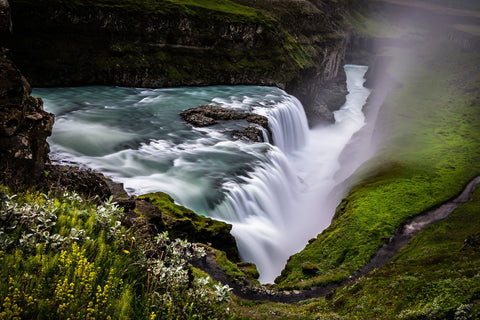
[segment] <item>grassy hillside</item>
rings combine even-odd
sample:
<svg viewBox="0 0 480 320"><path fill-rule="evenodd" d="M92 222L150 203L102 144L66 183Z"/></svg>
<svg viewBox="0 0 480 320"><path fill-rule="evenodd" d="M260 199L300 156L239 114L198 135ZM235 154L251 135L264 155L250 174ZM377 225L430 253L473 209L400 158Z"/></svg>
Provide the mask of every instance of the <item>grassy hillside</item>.
<svg viewBox="0 0 480 320"><path fill-rule="evenodd" d="M460 207L449 217L440 223L430 226L419 233L390 263L353 283L336 290L324 298L314 299L289 305L283 304L236 301L240 307L238 311L240 319L370 319L480 319L480 221L479 217L480 207L480 191L477 191L469 202Z"/></svg>
<svg viewBox="0 0 480 320"><path fill-rule="evenodd" d="M384 137L377 156L362 167L351 190L338 209L337 218L328 229L321 234L301 252L292 257L278 281L281 288L306 287L340 281L346 278L365 264L374 253L394 232L403 221L443 202L457 195L469 180L480 173L480 78L479 74L480 56L477 50L466 50L447 37L450 25L445 30L435 25L426 36L415 42L409 47L387 47L382 54L394 58L387 72L400 84L387 97L380 115L379 131ZM319 269L316 275L310 276L302 272L302 264L308 262L314 265Z"/></svg>
<svg viewBox="0 0 480 320"><path fill-rule="evenodd" d="M153 0L68 0L43 0L37 1L23 0L19 0L14 3L23 4L27 4L30 6L42 6L46 5L59 6L64 6L69 8L86 7L100 7L118 9L125 9L134 12L138 12L156 15L177 14L183 16L200 16L207 13L207 17L233 22L261 22L265 19L258 11L250 7L244 6L228 0L165 0L161 1Z"/></svg>

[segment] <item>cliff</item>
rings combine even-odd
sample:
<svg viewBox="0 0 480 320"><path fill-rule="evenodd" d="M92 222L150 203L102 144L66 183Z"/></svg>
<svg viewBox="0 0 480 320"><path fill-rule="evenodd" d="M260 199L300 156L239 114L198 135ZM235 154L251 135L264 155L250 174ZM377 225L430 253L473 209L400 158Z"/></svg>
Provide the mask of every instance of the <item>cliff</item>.
<svg viewBox="0 0 480 320"><path fill-rule="evenodd" d="M251 0L223 1L134 1L42 0L44 1L19 0L12 3L12 11L15 28L11 45L16 62L33 86L118 85L122 86L153 87L220 85L266 85L279 87L299 97L312 121L333 120L331 111L343 105L346 90L342 66L348 37L343 19L350 1L298 1L286 0L259 2Z"/></svg>
<svg viewBox="0 0 480 320"><path fill-rule="evenodd" d="M21 185L32 185L38 182L43 173L46 164L49 160L48 155L49 149L46 139L51 133L54 120L54 116L44 111L42 99L30 97L31 88L29 84L12 61L8 50L5 46L4 40L8 37L12 27L10 16L10 8L7 1L0 1L0 124L0 183L14 186Z"/></svg>

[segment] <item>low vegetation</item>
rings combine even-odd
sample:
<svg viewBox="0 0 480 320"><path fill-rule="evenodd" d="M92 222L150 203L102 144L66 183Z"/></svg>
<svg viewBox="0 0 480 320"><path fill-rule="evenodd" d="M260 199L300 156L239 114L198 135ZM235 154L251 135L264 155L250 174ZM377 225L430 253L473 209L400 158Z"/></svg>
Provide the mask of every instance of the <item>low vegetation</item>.
<svg viewBox="0 0 480 320"><path fill-rule="evenodd" d="M478 217L480 210L480 190L478 190L469 202L461 206L448 218L421 231L390 263L353 283L340 288L331 293L325 298L313 299L288 305L284 304L238 301L238 319L403 319L436 319L471 320L480 318L480 221Z"/></svg>
<svg viewBox="0 0 480 320"><path fill-rule="evenodd" d="M227 305L231 289L215 282L189 265L190 259L205 255L204 249L180 239L171 240L165 232L153 238L134 232L134 228L127 229L121 225L123 210L109 201L99 205L81 199L76 193L65 193L57 196L31 192L13 195L2 189L0 207L0 277L5 280L0 285L0 318L7 319L218 319L228 316Z"/></svg>

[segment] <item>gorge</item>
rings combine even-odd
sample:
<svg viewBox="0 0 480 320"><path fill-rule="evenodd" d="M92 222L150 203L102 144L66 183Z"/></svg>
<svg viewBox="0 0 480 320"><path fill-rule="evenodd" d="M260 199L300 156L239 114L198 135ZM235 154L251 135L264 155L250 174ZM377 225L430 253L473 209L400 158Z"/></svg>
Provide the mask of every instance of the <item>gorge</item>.
<svg viewBox="0 0 480 320"><path fill-rule="evenodd" d="M97 0L14 0L0 0L0 103L0 181L14 190L0 189L0 210L15 199L45 202L51 194L35 199L32 189L61 191L63 183L94 202L108 205L111 194L126 212L121 226L142 231L142 240L152 232L167 230L174 237L191 235L190 241L204 243L209 255L195 266L206 265L212 277L232 285L241 298L289 302L314 298L300 303L279 304L233 298L214 312L237 319L371 319L474 319L480 316L479 289L478 223L479 193L469 185L460 202L456 197L480 174L479 77L479 7L475 1L426 0L420 5L408 0L267 0L202 0ZM27 298L33 295L40 303L31 306L17 299L25 318L59 309L26 284L35 282L45 268L25 268L35 255L8 246L9 240L24 241L22 230L11 232L0 225L1 275ZM177 117L182 110L207 104L267 115L271 129L262 138L272 143L246 142L265 128L244 121L220 121L212 127L192 128ZM368 124L355 133L365 122L364 116L345 97L352 73L364 74L364 67L342 66L347 63L368 65L367 86L373 89L363 110ZM165 189L176 202L229 224L207 219L175 204L165 193L130 198L119 185L94 172L49 164L49 160L99 170L122 183L134 195ZM107 251L119 261L141 256L143 250L121 245ZM79 242L96 267L101 238ZM422 218L447 205L450 215L427 227ZM152 309L136 309L125 298L122 310L134 318L146 318ZM242 259L258 263L261 283L276 283L263 286L254 281L259 274L253 265L239 261L231 231L236 237ZM203 271L191 267L184 288L190 290ZM142 285L142 276L136 276L134 287L123 286L140 301ZM174 304L178 317L187 319L185 301ZM132 275L148 274L134 261L128 267ZM159 303L155 312L168 319L171 310ZM350 94L360 93L362 102L368 92L358 80L359 91L349 88ZM6 285L0 285L0 297L15 298ZM54 264L56 251L47 251L43 261ZM49 147L45 141L54 121L51 111L57 116ZM63 238L78 227L67 223ZM253 136L238 134L253 125ZM30 97L30 81L36 88L33 94L45 100ZM0 313L9 311L2 299ZM13 264L17 256L28 264ZM73 215L78 210L62 204ZM51 310L38 313L47 304Z"/></svg>
<svg viewBox="0 0 480 320"><path fill-rule="evenodd" d="M364 125L362 110L370 91L362 86L366 67L346 66L348 94L346 105L334 113L337 123L309 129L303 108L299 101L281 90L270 87L214 87L163 89L137 89L98 87L35 89L33 94L42 97L46 111L56 114L56 122L50 142L52 150L51 157L55 162L72 164L97 170L116 181L122 182L130 193L137 195L161 191L169 194L180 204L198 213L224 221L233 225L232 233L236 238L242 260L256 263L260 273L260 281L273 283L289 256L303 248L307 241L328 226L342 194L329 194L341 181L335 181L334 176L340 171L338 157L354 133ZM205 103L214 103L233 110L250 111L267 116L273 139L272 144L232 141L227 132L244 123L229 122L206 128L190 128L181 123L178 114L185 108Z"/></svg>

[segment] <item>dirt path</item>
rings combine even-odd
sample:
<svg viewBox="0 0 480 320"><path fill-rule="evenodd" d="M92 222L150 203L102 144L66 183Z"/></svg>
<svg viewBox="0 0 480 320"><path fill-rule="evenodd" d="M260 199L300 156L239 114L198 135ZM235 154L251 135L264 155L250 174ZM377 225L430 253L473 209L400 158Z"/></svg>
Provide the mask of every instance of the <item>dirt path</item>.
<svg viewBox="0 0 480 320"><path fill-rule="evenodd" d="M408 220L400 227L397 230L388 243L382 246L368 263L348 279L340 283L330 285L323 287L313 287L308 290L280 291L269 290L265 288L247 287L237 283L232 282L229 278L212 260L208 258L194 262L194 265L210 274L215 280L231 286L235 295L250 300L261 300L287 303L300 301L312 298L323 297L333 290L352 282L376 269L381 267L388 263L395 254L409 242L411 238L418 234L424 228L440 221L452 214L456 208L465 203L470 199L476 187L480 182L480 176L470 181L459 196L439 206Z"/></svg>

